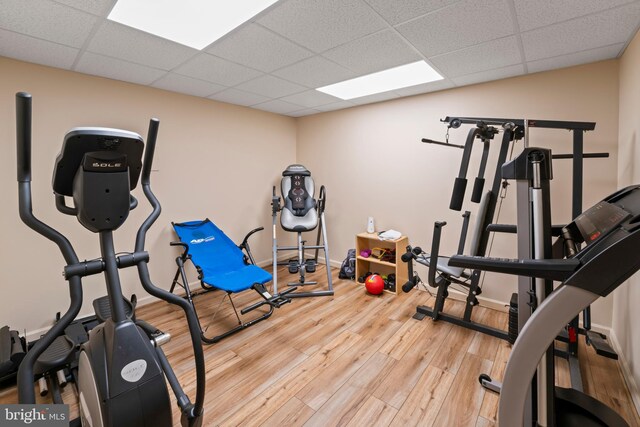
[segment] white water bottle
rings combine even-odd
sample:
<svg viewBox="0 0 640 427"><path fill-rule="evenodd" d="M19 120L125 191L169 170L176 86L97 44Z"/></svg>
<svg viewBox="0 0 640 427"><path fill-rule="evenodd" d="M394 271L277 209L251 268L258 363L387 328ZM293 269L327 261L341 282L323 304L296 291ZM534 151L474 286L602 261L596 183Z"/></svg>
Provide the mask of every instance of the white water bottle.
<svg viewBox="0 0 640 427"><path fill-rule="evenodd" d="M372 234L373 233L375 232L374 219L373 217L368 217L367 226L367 232Z"/></svg>

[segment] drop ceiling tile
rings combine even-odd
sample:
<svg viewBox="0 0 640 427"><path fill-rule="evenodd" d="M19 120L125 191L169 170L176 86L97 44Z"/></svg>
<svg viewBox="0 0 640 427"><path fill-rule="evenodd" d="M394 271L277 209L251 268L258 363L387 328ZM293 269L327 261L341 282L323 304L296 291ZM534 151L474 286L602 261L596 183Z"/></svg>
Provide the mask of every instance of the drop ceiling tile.
<svg viewBox="0 0 640 427"><path fill-rule="evenodd" d="M133 63L88 52L84 52L75 68L78 72L100 76L122 81L145 85L149 84L166 73L162 70L156 69Z"/></svg>
<svg viewBox="0 0 640 427"><path fill-rule="evenodd" d="M286 66L313 55L313 53L278 35L256 24L251 24L241 28L209 47L206 51L219 57L265 72L269 72Z"/></svg>
<svg viewBox="0 0 640 427"><path fill-rule="evenodd" d="M517 64L521 62L521 56L516 36L512 36L501 39L490 41L479 45L430 58L431 62L447 77L452 78L497 68L501 68L507 66Z"/></svg>
<svg viewBox="0 0 640 427"><path fill-rule="evenodd" d="M368 4L378 12L388 22L393 25L401 23L413 18L421 16L439 9L456 2L460 0L392 0L365 0Z"/></svg>
<svg viewBox="0 0 640 427"><path fill-rule="evenodd" d="M12 31L72 47L80 48L85 42L97 20L95 16L76 10L48 0L0 0L0 28Z"/></svg>
<svg viewBox="0 0 640 427"><path fill-rule="evenodd" d="M323 56L359 74L367 74L406 64L420 60L421 56L399 36L393 30L387 30L361 38L330 50L323 53Z"/></svg>
<svg viewBox="0 0 640 427"><path fill-rule="evenodd" d="M289 0L274 9L258 20L260 24L315 52L321 52L379 30L387 26L382 18L361 0Z"/></svg>
<svg viewBox="0 0 640 427"><path fill-rule="evenodd" d="M310 109L305 109L296 111L289 113L287 113L288 116L295 117L299 117L311 115L320 113L320 111L319 110L308 108Z"/></svg>
<svg viewBox="0 0 640 427"><path fill-rule="evenodd" d="M0 29L0 56L8 57L24 61L32 62L49 66L66 69L70 69L79 51L78 49L38 39L28 36Z"/></svg>
<svg viewBox="0 0 640 427"><path fill-rule="evenodd" d="M154 68L169 70L173 68L195 54L197 50L176 43L135 29L106 19L89 44L87 50L94 53L121 59Z"/></svg>
<svg viewBox="0 0 640 427"><path fill-rule="evenodd" d="M556 57L543 59L527 63L528 71L532 73L573 66L608 59L616 58L624 47L626 43L622 43L613 45L560 56Z"/></svg>
<svg viewBox="0 0 640 427"><path fill-rule="evenodd" d="M428 57L471 46L491 40L504 37L514 33L511 14L505 0L465 0L396 27L415 47Z"/></svg>
<svg viewBox="0 0 640 427"><path fill-rule="evenodd" d="M380 102L392 99L398 98L401 96L394 91L385 92L366 96L347 100L351 103L355 105L361 105L373 103Z"/></svg>
<svg viewBox="0 0 640 427"><path fill-rule="evenodd" d="M522 64L518 64L502 68L490 70L455 78L453 80L456 85L461 86L497 80L516 76L524 74L524 67Z"/></svg>
<svg viewBox="0 0 640 427"><path fill-rule="evenodd" d="M275 113L282 114L286 114L290 113L294 111L299 111L302 107L294 104L279 100L272 100L264 103L258 104L251 107L254 108Z"/></svg>
<svg viewBox="0 0 640 427"><path fill-rule="evenodd" d="M357 76L356 73L319 56L315 56L271 73L288 80L311 88L315 88L334 83L349 79Z"/></svg>
<svg viewBox="0 0 640 427"><path fill-rule="evenodd" d="M442 90L448 89L454 87L454 84L449 80L441 80L418 85L399 89L393 91L402 96L410 96Z"/></svg>
<svg viewBox="0 0 640 427"><path fill-rule="evenodd" d="M354 106L355 105L347 101L342 100L337 102L325 105L315 107L315 110L316 109L322 112L339 110L342 109L349 108Z"/></svg>
<svg viewBox="0 0 640 427"><path fill-rule="evenodd" d="M311 90L288 96L282 98L283 101L290 102L304 107L311 108L336 102L340 100L340 99L324 93L314 90Z"/></svg>
<svg viewBox="0 0 640 427"><path fill-rule="evenodd" d="M522 40L526 58L528 62L540 59L553 57L590 49L626 42L636 30L640 19L640 2L635 2L626 6L583 17L546 27L522 33Z"/></svg>
<svg viewBox="0 0 640 427"><path fill-rule="evenodd" d="M85 0L54 0L54 1L92 14L100 16L104 16L110 11L118 0L93 0L89 1Z"/></svg>
<svg viewBox="0 0 640 427"><path fill-rule="evenodd" d="M230 88L209 96L209 98L219 101L238 105L247 106L253 105L265 102L271 98L247 92L233 88Z"/></svg>
<svg viewBox="0 0 640 427"><path fill-rule="evenodd" d="M261 72L246 67L205 53L200 53L183 65L174 70L176 73L226 86L232 86L254 78L262 74Z"/></svg>
<svg viewBox="0 0 640 427"><path fill-rule="evenodd" d="M237 86L238 89L250 92L272 98L278 98L300 92L303 92L306 88L270 75L265 75L256 79L249 81Z"/></svg>
<svg viewBox="0 0 640 427"><path fill-rule="evenodd" d="M581 0L577 2L573 0L514 0L515 8L520 30L526 31L597 12L618 6L629 2L629 0Z"/></svg>
<svg viewBox="0 0 640 427"><path fill-rule="evenodd" d="M152 86L163 89L195 96L206 97L208 96L226 89L226 87L221 85L216 84L188 77L173 73L168 73L153 83Z"/></svg>

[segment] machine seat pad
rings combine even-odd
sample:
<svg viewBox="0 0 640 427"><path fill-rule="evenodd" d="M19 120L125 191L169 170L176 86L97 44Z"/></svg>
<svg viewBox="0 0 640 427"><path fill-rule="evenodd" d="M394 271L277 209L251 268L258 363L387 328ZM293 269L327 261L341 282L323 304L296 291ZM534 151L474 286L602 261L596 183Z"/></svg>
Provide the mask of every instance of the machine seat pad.
<svg viewBox="0 0 640 427"><path fill-rule="evenodd" d="M304 232L314 230L318 224L318 214L316 209L311 209L303 216L297 216L286 207L282 209L281 218L281 225L286 231L297 232Z"/></svg>
<svg viewBox="0 0 640 427"><path fill-rule="evenodd" d="M242 269L225 272L209 272L206 268L202 267L203 276L202 281L206 284L225 291L233 293L241 292L250 288L255 284L265 284L272 280L272 275L258 266L252 265L247 265Z"/></svg>
<svg viewBox="0 0 640 427"><path fill-rule="evenodd" d="M446 274L450 276L458 278L463 277L464 272L464 268L456 267L449 266L448 264L450 257L438 257L437 264L437 271ZM423 264L429 267L430 263L430 254L425 254L423 258Z"/></svg>

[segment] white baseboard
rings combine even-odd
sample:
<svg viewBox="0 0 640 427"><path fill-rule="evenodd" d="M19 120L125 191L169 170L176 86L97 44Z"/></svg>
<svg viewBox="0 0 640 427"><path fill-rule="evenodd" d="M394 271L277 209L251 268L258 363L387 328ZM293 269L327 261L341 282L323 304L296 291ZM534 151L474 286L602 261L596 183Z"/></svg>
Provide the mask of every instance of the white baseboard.
<svg viewBox="0 0 640 427"><path fill-rule="evenodd" d="M34 341L38 339L49 330L53 326L47 326L31 331L23 332L25 331L17 331L21 333L24 333L27 341L29 342ZM145 296L137 298L137 308L159 300L154 297L145 293ZM95 314L92 309L86 312L82 311L78 314L77 319L81 319L87 317L92 316ZM200 282L194 282L197 284Z"/></svg>
<svg viewBox="0 0 640 427"><path fill-rule="evenodd" d="M256 262L256 266L257 265L263 268L267 267L272 265L272 259L265 260ZM340 268L342 261L330 260L330 267ZM278 261L285 261L292 257L289 255L283 255L278 256ZM326 261L324 257L318 256L318 263L326 265Z"/></svg>
<svg viewBox="0 0 640 427"><path fill-rule="evenodd" d="M19 331L22 335L24 332L28 342L33 341L38 339L51 328L51 326L47 326L31 331ZM158 299L145 293L143 297L138 297L137 303L137 307L141 307L154 302L158 301ZM261 267L270 267L272 264L272 259L270 258L257 262L256 264ZM201 282L197 279L189 282L189 286L193 289L199 288ZM80 312L77 319L94 315L94 311ZM339 268L341 264L341 261L330 260L330 265L333 267ZM289 256L291 255L283 254L278 257L278 261L284 261L291 257ZM324 258L319 257L319 263L326 264ZM181 295L180 289L176 289L176 294Z"/></svg>
<svg viewBox="0 0 640 427"><path fill-rule="evenodd" d="M508 312L509 308L509 303L481 296L478 296L477 298L481 306L504 312ZM592 323L590 328L595 332L602 333L608 337L612 335L612 331L611 327L598 324ZM451 288L449 290L449 297L458 301L466 302L467 294Z"/></svg>
<svg viewBox="0 0 640 427"><path fill-rule="evenodd" d="M499 311L504 312L508 312L508 303L488 298L482 296L478 296L477 298L481 306L493 309ZM449 288L449 297L457 301L466 302L467 294L454 289ZM436 289L432 289L435 296Z"/></svg>
<svg viewBox="0 0 640 427"><path fill-rule="evenodd" d="M342 264L342 261L330 260L329 265L332 267L336 268L340 268ZM319 256L318 259L319 263L325 264L326 266L326 259L323 257Z"/></svg>
<svg viewBox="0 0 640 427"><path fill-rule="evenodd" d="M611 328L608 337L613 348L619 356L618 360L621 368L622 374L632 398L636 410L640 413L640 389L637 384L633 375L629 364L625 357L624 353L622 350L616 335Z"/></svg>

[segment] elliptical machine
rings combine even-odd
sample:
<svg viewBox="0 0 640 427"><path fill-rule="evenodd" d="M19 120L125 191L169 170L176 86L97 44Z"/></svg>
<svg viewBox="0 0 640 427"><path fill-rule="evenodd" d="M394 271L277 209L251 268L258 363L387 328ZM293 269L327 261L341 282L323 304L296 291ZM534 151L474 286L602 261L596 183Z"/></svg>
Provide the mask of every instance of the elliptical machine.
<svg viewBox="0 0 640 427"><path fill-rule="evenodd" d="M204 357L196 315L187 301L155 286L151 281L148 268L149 255L144 249L146 233L160 214L160 205L150 188L150 175L159 122L156 118L151 120L143 165L144 143L142 137L132 132L103 128L76 128L67 133L54 168L53 185L57 210L65 214L75 216L86 229L99 234L101 258L80 262L68 238L38 219L32 214L31 191L31 95L20 91L16 96L17 152L17 170L20 216L25 224L57 245L65 259L64 276L68 282L71 300L68 310L25 356L19 368L17 382L20 403L35 404L35 394L33 386L34 366L38 358L78 315L82 305L82 277L105 273L110 317L91 331L89 341L80 347L78 391L81 423L86 426L172 426L171 404L165 379L169 382L182 413L181 422L183 426L202 426L205 373ZM195 360L197 386L195 403L190 403L160 346L171 338L144 322L127 318L118 269L137 266L142 286L150 294L182 308L187 318ZM112 232L125 222L130 210L139 204L130 192L136 187L140 173L144 194L154 210L138 229L134 252L116 255ZM66 205L65 197L73 197L74 207Z"/></svg>

